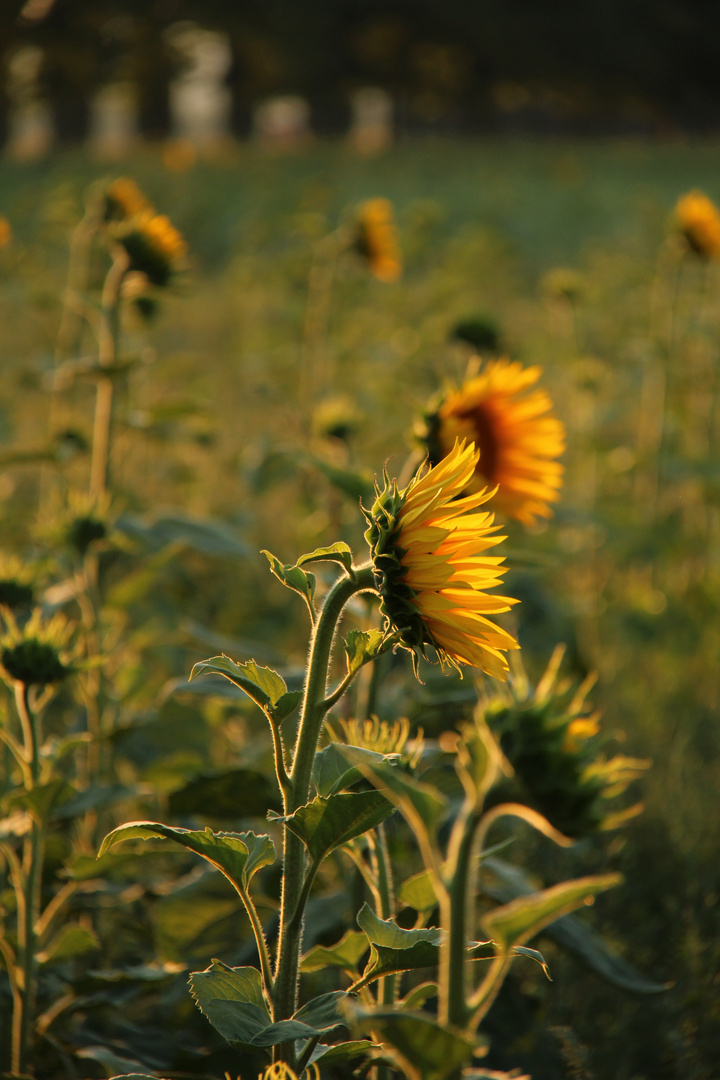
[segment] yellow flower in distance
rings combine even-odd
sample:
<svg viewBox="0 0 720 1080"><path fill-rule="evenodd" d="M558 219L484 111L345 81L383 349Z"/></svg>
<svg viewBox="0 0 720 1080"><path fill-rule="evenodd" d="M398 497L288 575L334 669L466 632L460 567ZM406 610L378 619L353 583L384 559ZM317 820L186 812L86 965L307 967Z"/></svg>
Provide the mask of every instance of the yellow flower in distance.
<svg viewBox="0 0 720 1080"><path fill-rule="evenodd" d="M105 220L125 220L139 214L147 212L153 212L153 207L132 178L128 177L119 177L110 183L105 190Z"/></svg>
<svg viewBox="0 0 720 1080"><path fill-rule="evenodd" d="M4 217L0 216L0 248L2 248L10 242L12 238L12 229L8 221Z"/></svg>
<svg viewBox="0 0 720 1080"><path fill-rule="evenodd" d="M434 647L443 666L472 665L504 681L509 667L502 652L519 647L513 637L487 617L507 611L516 600L486 592L501 583L504 558L486 553L505 538L497 535L492 512L476 512L494 494L490 490L463 497L475 473L479 455L474 445L458 440L440 464L415 477L403 491L388 481L369 512L364 511L370 526L365 535L370 546L387 629L397 631L402 645L413 653L414 661L426 644Z"/></svg>
<svg viewBox="0 0 720 1080"><path fill-rule="evenodd" d="M472 440L480 451L476 471L466 490L471 494L487 486L498 488L492 504L504 514L530 526L538 517L549 518L552 512L548 504L558 500L564 468L557 460L565 449L565 431L563 423L552 415L552 402L545 390L533 389L543 371L537 366L525 368L518 362L500 359L488 363L480 373L463 384L459 389L447 393L436 411L427 418L427 426L423 434L432 464L442 460L451 450L458 438Z"/></svg>
<svg viewBox="0 0 720 1080"><path fill-rule="evenodd" d="M357 233L354 245L355 250L367 260L372 274L378 279L385 282L391 282L397 279L402 272L402 263L396 226L395 227L392 205L388 199L379 198L367 201L360 206L357 219Z"/></svg>
<svg viewBox="0 0 720 1080"><path fill-rule="evenodd" d="M178 264L187 253L187 244L182 236L166 216L156 214L151 210L138 214L116 237L125 248L130 258L132 269L144 274L152 284L163 286L167 284Z"/></svg>
<svg viewBox="0 0 720 1080"><path fill-rule="evenodd" d="M677 224L692 250L698 255L708 258L720 258L720 213L710 198L698 190L694 190L681 197L677 202L675 213Z"/></svg>

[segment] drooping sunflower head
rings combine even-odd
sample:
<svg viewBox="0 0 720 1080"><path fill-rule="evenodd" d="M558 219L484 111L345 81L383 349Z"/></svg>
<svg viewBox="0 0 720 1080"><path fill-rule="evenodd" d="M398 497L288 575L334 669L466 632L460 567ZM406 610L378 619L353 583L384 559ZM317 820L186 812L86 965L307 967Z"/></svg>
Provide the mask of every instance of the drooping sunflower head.
<svg viewBox="0 0 720 1080"><path fill-rule="evenodd" d="M359 208L357 215L354 248L368 263L371 273L381 281L391 282L397 279L402 272L402 261L391 201L386 199L378 198L364 202Z"/></svg>
<svg viewBox="0 0 720 1080"><path fill-rule="evenodd" d="M106 221L124 221L139 214L153 211L152 205L131 177L119 177L110 183L104 190L105 209L104 216Z"/></svg>
<svg viewBox="0 0 720 1080"><path fill-rule="evenodd" d="M144 275L152 285L166 286L187 252L187 245L183 237L166 216L155 214L153 210L147 210L137 215L129 221L125 227L117 231L116 238L125 249L130 260L130 269Z"/></svg>
<svg viewBox="0 0 720 1080"><path fill-rule="evenodd" d="M712 200L701 191L693 190L680 198L676 204L675 217L678 228L685 238L692 251L705 258L720 258L720 213Z"/></svg>
<svg viewBox="0 0 720 1080"><path fill-rule="evenodd" d="M477 511L493 494L486 491L463 496L473 477L479 456L475 446L458 440L445 458L438 465L415 477L405 489L399 490L396 481L386 480L384 491L379 491L372 509L364 512L369 525L365 535L370 547L387 630L399 635L400 643L417 657L428 644L435 649L442 664L460 669L462 665L474 666L500 679L505 679L508 668L503 652L519 647L513 637L488 617L508 610L515 600L487 592L502 581L504 559L487 553L505 538L497 535L493 513Z"/></svg>
<svg viewBox="0 0 720 1080"><path fill-rule="evenodd" d="M29 620L21 628L9 609L5 609L2 614L6 632L0 638L0 662L4 676L9 683L20 682L28 686L34 685L41 686L58 683L72 673L72 653L68 653L68 645L73 633L73 627L61 613L57 613L49 620L45 619L40 609L36 609Z"/></svg>
<svg viewBox="0 0 720 1080"><path fill-rule="evenodd" d="M428 412L419 434L434 465L451 452L458 437L474 442L479 452L476 469L465 491L472 494L486 487L498 487L492 503L499 511L528 525L552 515L550 504L558 500L564 468L557 460L565 448L565 431L562 422L553 415L551 399L545 390L534 388L543 370L537 366L526 368L518 362L500 359L487 363L479 374L469 379L458 389L450 390Z"/></svg>

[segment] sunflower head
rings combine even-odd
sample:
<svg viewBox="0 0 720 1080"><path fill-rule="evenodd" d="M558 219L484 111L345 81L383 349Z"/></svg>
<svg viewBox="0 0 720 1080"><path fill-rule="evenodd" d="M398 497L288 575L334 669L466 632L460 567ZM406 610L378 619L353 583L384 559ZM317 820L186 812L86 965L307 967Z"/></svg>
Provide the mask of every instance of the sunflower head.
<svg viewBox="0 0 720 1080"><path fill-rule="evenodd" d="M6 678L11 683L20 682L28 686L34 685L43 686L60 682L72 672L67 646L74 628L60 612L48 620L44 620L40 609L36 609L29 620L21 628L9 610L5 609L2 616L7 630L0 639L0 663Z"/></svg>
<svg viewBox="0 0 720 1080"><path fill-rule="evenodd" d="M379 198L367 201L358 208L354 248L359 255L366 259L372 274L381 281L390 282L396 280L402 272L402 264L397 231L394 220L392 204L386 199Z"/></svg>
<svg viewBox="0 0 720 1080"><path fill-rule="evenodd" d="M502 680L509 669L503 652L518 647L514 638L487 617L508 610L515 600L486 592L501 583L503 558L486 554L505 538L497 536L492 513L476 511L493 493L485 491L462 497L473 477L479 455L474 445L458 441L441 463L414 478L403 490L388 480L369 511L364 511L369 527L365 535L370 547L387 631L396 633L400 644L416 656L428 645L435 649L443 666L450 665L460 671L462 665L473 665Z"/></svg>
<svg viewBox="0 0 720 1080"><path fill-rule="evenodd" d="M603 753L599 714L585 703L594 678L587 679L579 686L557 676L564 649L558 646L544 675L533 690L522 672L513 681L513 695L499 695L483 708L485 719L498 738L502 749L514 769L514 784L520 788L520 799L538 810L557 828L568 836L579 838L617 827L642 809L641 803L618 811L614 802L648 767L649 762L618 755L607 758Z"/></svg>
<svg viewBox="0 0 720 1080"><path fill-rule="evenodd" d="M694 190L681 197L676 204L675 217L678 228L685 238L692 251L704 258L720 258L720 212L710 198L698 190Z"/></svg>
<svg viewBox="0 0 720 1080"><path fill-rule="evenodd" d="M151 284L162 287L167 285L187 252L187 244L182 236L166 216L156 214L150 209L137 214L115 233L116 238L125 249L130 261L130 269L144 275Z"/></svg>
<svg viewBox="0 0 720 1080"><path fill-rule="evenodd" d="M91 549L107 538L112 531L118 509L107 492L97 496L90 496L83 492L71 490L67 495L66 499L55 501L49 513L41 519L37 531L40 539L53 546L58 545L70 549L82 557Z"/></svg>
<svg viewBox="0 0 720 1080"><path fill-rule="evenodd" d="M133 179L129 177L120 177L111 182L104 190L104 215L105 221L125 221L139 214L154 211L152 206Z"/></svg>
<svg viewBox="0 0 720 1080"><path fill-rule="evenodd" d="M0 248L4 247L12 240L12 229L7 219L0 215Z"/></svg>
<svg viewBox="0 0 720 1080"><path fill-rule="evenodd" d="M410 739L410 721L406 716L392 722L380 721L376 715L364 720L352 719L340 720L345 742L351 746L363 748L386 755L391 754L401 755L411 766L415 765L422 755L424 743L421 728L414 738Z"/></svg>
<svg viewBox="0 0 720 1080"><path fill-rule="evenodd" d="M432 463L438 463L449 453L458 438L474 442L479 453L475 472L465 491L472 494L486 487L498 487L492 503L500 512L529 526L538 518L551 517L550 503L558 501L564 467L557 460L565 448L565 427L552 413L552 402L545 390L534 388L543 370L537 367L524 368L520 363L500 359L487 363L479 374L469 379L458 389L450 389L428 411L418 432Z"/></svg>
<svg viewBox="0 0 720 1080"><path fill-rule="evenodd" d="M13 612L26 610L32 606L34 595L33 585L34 581L34 572L16 556L0 553L0 605L9 609Z"/></svg>
<svg viewBox="0 0 720 1080"><path fill-rule="evenodd" d="M489 314L481 312L475 315L461 319L453 327L450 335L451 339L464 342L469 345L478 352L496 353L500 347L501 335L498 321Z"/></svg>

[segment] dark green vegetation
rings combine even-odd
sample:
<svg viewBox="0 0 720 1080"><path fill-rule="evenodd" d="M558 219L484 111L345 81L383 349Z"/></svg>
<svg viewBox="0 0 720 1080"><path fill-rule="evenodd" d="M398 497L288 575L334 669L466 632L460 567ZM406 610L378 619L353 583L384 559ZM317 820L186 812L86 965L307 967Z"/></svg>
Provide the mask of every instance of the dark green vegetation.
<svg viewBox="0 0 720 1080"><path fill-rule="evenodd" d="M600 897L588 919L646 978L675 983L664 995L634 997L608 985L543 937L553 985L530 965L515 967L488 1022L497 1069L521 1065L537 1078L571 1076L712 1080L718 1058L718 835L715 788L719 751L717 662L720 652L719 273L663 243L675 197L696 185L715 197L720 151L713 146L440 144L402 148L372 163L323 146L291 159L240 149L237 159L179 176L166 173L150 152L123 166L186 236L195 263L186 279L162 297L156 322L128 324L122 355L134 361L118 395L118 427L110 474L127 518L123 538L100 557L109 611L119 632L107 673L122 671L108 751L116 784L93 835L133 817L237 829L237 792L243 792L243 818L262 818L277 794L264 786L271 747L262 719L237 699L171 693L197 660L218 651L275 665L286 654L302 665L306 637L302 611L271 577L259 549L269 547L284 561L341 536L362 552L358 495L387 458L401 471L413 418L445 377L461 377L470 350L451 336L458 323L492 315L510 355L545 367L545 381L568 428L567 484L554 521L533 536L511 527L508 590L524 600L517 615L526 668L537 677L558 640L566 641L571 673L600 672L592 698L625 753L654 759L640 790L647 810L622 831L560 853L529 837L502 855L534 869L546 884L587 873L621 870L627 884ZM2 169L0 209L14 225L15 241L0 253L2 521L8 551L45 554L34 518L52 513L53 492L87 485L94 388L80 381L49 394L70 231L80 216L83 190L101 170L70 154L44 167ZM147 861L122 848L107 859L110 901L92 909L100 949L61 971L85 998L70 1028L87 1047L114 1028L116 1061L96 1050L111 1076L137 1057L153 1066L153 1030L178 1030L174 1070L217 1075L233 1066L185 992L185 971L201 969L215 955L233 965L255 962L246 922L221 878L199 875L193 858L169 853ZM354 411L350 443L309 434L311 393L298 402L308 277L314 246L356 201L377 194L396 205L407 271L398 283L384 286L349 256L339 264L326 339L306 361L323 396L349 395ZM432 738L459 720L475 696L469 683L417 686L407 700L404 667L393 666L378 706L384 719L408 712ZM339 937L337 893L351 876L340 862L328 866L309 919L310 940L329 945ZM65 860L71 827L58 825L47 859ZM265 870L263 920L277 905L275 868ZM129 1003L119 1023L109 987L126 980ZM80 881L97 873L88 840L74 871ZM77 890L76 927L86 929L92 894ZM51 720L58 735L70 708L63 689ZM185 515L215 516L226 528L207 533ZM159 956L166 967L137 968ZM213 1054L193 1056L202 1039Z"/></svg>

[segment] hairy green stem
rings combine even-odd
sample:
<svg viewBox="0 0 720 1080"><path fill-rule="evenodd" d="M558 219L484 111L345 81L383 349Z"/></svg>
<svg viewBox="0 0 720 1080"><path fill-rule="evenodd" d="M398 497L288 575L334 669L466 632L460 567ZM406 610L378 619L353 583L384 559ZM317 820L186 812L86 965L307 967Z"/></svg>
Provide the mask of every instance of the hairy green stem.
<svg viewBox="0 0 720 1080"><path fill-rule="evenodd" d="M34 1007L36 964L36 922L39 916L44 839L42 825L34 819L31 834L26 838L23 857L23 894L22 917L19 921L19 941L21 952L22 985L20 999L21 1006L20 1013L13 1016L12 1070L20 1074L26 1071ZM25 753L30 765L31 784L29 790L33 790L40 778L39 740L37 722L29 703L29 687L18 681L15 685L15 699L25 741Z"/></svg>
<svg viewBox="0 0 720 1080"><path fill-rule="evenodd" d="M114 387L112 374L103 374L98 378L93 437L90 485L90 495L97 496L106 491L112 428ZM119 302L122 283L129 266L129 258L123 250L118 248L104 284L102 299L102 320L100 327L98 360L100 367L110 370L116 359L119 330Z"/></svg>
<svg viewBox="0 0 720 1080"><path fill-rule="evenodd" d="M335 582L327 595L312 635L302 711L290 777L291 789L287 812L292 813L308 801L312 768L324 719L329 707L326 698L328 676L332 647L338 623L344 608L353 595L363 591L374 591L376 586L372 565L355 569ZM273 1012L274 1022L292 1017L296 1007L299 961L305 898L301 906L300 901L306 863L302 841L285 827L284 834L284 862L280 920L280 933L276 967ZM294 1047L283 1044L275 1049L275 1060L282 1060L292 1065L295 1059Z"/></svg>
<svg viewBox="0 0 720 1080"><path fill-rule="evenodd" d="M474 894L472 868L472 861L477 829L481 816L472 806L466 804L453 830L449 855L449 867L450 881L446 895L441 898L441 921L446 937L441 947L439 999L439 1022L460 1028L464 1027L467 1017L467 972L466 951L468 935L468 914L471 909Z"/></svg>

